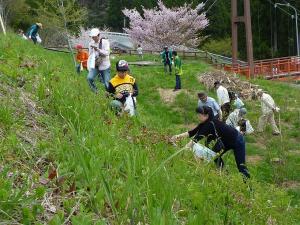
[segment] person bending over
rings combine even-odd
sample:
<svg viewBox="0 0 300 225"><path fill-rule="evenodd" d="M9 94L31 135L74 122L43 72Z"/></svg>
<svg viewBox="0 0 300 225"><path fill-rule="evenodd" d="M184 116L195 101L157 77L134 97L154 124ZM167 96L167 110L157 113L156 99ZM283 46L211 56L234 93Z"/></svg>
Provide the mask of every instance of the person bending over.
<svg viewBox="0 0 300 225"><path fill-rule="evenodd" d="M219 152L220 156L215 161L219 167L223 167L224 163L221 157L224 153L231 149L233 150L237 167L240 173L246 178L250 178L250 174L245 164L246 159L245 143L244 138L236 129L214 118L213 113L211 108L206 106L201 107L197 107L196 110L200 122L198 126L192 130L178 135L174 135L171 139L171 141L176 141L186 137L193 137L194 141L197 142L204 137L206 137L208 144L214 140L218 140L213 148L214 152ZM222 148L218 147L223 144Z"/></svg>

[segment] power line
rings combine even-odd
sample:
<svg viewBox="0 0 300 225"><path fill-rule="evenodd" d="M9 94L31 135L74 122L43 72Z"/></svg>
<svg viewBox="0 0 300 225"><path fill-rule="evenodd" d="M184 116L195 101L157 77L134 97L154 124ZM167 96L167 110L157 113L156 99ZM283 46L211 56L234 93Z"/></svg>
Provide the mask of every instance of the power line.
<svg viewBox="0 0 300 225"><path fill-rule="evenodd" d="M277 5L276 7L280 10L293 18L294 18L294 15L289 13L289 12ZM270 0L266 0L275 7L276 3L275 4ZM287 3L289 2L284 1ZM298 21L300 21L299 18Z"/></svg>
<svg viewBox="0 0 300 225"><path fill-rule="evenodd" d="M291 3L290 3L285 0L283 1L286 3L292 5ZM300 13L300 10L299 10L295 7L294 7L298 13L299 11Z"/></svg>
<svg viewBox="0 0 300 225"><path fill-rule="evenodd" d="M205 12L206 12L206 13L210 11L210 10L218 0L215 0ZM206 4L208 1L208 0L204 3Z"/></svg>
<svg viewBox="0 0 300 225"><path fill-rule="evenodd" d="M290 13L279 6L276 7L285 13L291 16L293 15L291 14ZM267 1L275 7L275 5L271 0L267 0Z"/></svg>

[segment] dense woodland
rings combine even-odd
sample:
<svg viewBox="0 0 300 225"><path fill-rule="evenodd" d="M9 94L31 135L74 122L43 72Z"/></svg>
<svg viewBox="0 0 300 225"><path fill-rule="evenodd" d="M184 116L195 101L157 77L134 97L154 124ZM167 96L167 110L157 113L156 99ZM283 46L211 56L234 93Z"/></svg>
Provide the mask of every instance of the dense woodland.
<svg viewBox="0 0 300 225"><path fill-rule="evenodd" d="M254 49L254 55L256 59L261 59L282 56L296 55L296 39L294 11L290 8L282 5L275 10L274 3L289 3L297 8L300 13L300 1L296 0L251 0L252 25ZM112 31L122 31L122 28L129 25L129 21L124 16L121 11L125 8L136 8L141 10L143 5L146 8L151 8L156 6L156 0L74 0L78 4L74 4L75 8L82 7L86 8L87 12L82 23L86 27L98 26L108 28ZM225 55L230 55L230 40L231 32L230 13L231 5L230 0L186 0L185 2L191 2L194 6L202 2L207 2L203 11L207 11L207 16L211 23L202 35L207 35L206 41L199 47ZM8 22L15 29L22 27L24 30L31 23L38 20L38 14L34 9L39 6L42 7L42 3L50 0L10 0L10 16ZM239 31L239 55L241 59L245 58L245 38L243 24L241 24ZM164 0L167 7L179 6L183 4L183 0ZM239 0L240 15L242 15L243 9L243 0ZM8 0L0 0L1 3ZM298 20L300 25L300 14Z"/></svg>

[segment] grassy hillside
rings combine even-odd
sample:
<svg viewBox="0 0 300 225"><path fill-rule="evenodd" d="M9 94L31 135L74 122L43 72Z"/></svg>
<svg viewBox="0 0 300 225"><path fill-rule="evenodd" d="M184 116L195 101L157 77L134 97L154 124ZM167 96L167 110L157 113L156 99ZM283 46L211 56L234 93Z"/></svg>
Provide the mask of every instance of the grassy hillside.
<svg viewBox="0 0 300 225"><path fill-rule="evenodd" d="M195 161L191 152L179 152L180 147L176 148L167 143L168 137L184 131L197 124L197 118L193 111L196 105L196 93L204 87L197 81L198 73L213 69L201 61L184 61L183 91L177 95L175 102L168 104L162 102L158 89L173 89L175 80L174 76L164 75L162 67L145 67L131 66L131 72L137 79L140 89L137 118L115 117L108 107L109 100L104 97L103 87L99 84L100 92L97 96L89 90L85 76L75 74L70 56L64 53L49 52L11 35L6 37L0 36L0 214L0 224L88 224L300 224L300 192L299 188L300 176L299 164L300 136L299 89L293 88L285 84L261 80L254 81L269 91L282 108L281 121L282 137L272 137L270 130L264 135L254 135L247 137L247 154L254 159L249 165L252 179L245 185L237 171L232 152L224 157L226 165L224 171L217 171L213 165ZM255 128L260 109L258 102L247 102L249 116ZM132 56L121 56L129 61L137 59ZM279 162L272 162L272 158L280 158ZM121 57L115 57L113 63ZM187 140L179 144L184 146Z"/></svg>

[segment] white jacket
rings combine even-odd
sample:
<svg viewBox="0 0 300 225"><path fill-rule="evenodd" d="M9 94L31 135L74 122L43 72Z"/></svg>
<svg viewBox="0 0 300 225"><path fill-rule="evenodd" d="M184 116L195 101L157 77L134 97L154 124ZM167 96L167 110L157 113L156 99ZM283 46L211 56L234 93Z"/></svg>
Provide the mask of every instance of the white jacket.
<svg viewBox="0 0 300 225"><path fill-rule="evenodd" d="M272 110L277 108L276 107L275 103L273 99L269 94L263 93L260 100L261 100L261 106L262 114L267 114L274 111Z"/></svg>
<svg viewBox="0 0 300 225"><path fill-rule="evenodd" d="M229 95L227 89L221 85L220 87L219 85L219 87L216 92L217 92L218 102L220 106L224 105L225 103L229 103L230 101Z"/></svg>
<svg viewBox="0 0 300 225"><path fill-rule="evenodd" d="M89 55L88 64L88 68L95 68L95 62L96 58L101 57L101 62L98 69L101 70L105 70L111 67L109 56L110 54L110 44L108 39L102 39L102 45L100 50L99 47L99 42L97 43L92 40L89 44ZM90 46L97 46L98 48L97 52L94 48L93 48Z"/></svg>
<svg viewBox="0 0 300 225"><path fill-rule="evenodd" d="M236 129L240 132L240 129L239 124L238 124L241 118L239 115L239 113L240 109L235 109L228 117L226 121L226 124L230 126L235 128ZM254 130L249 120L246 120L246 132L244 133L249 134L250 134L254 132Z"/></svg>

